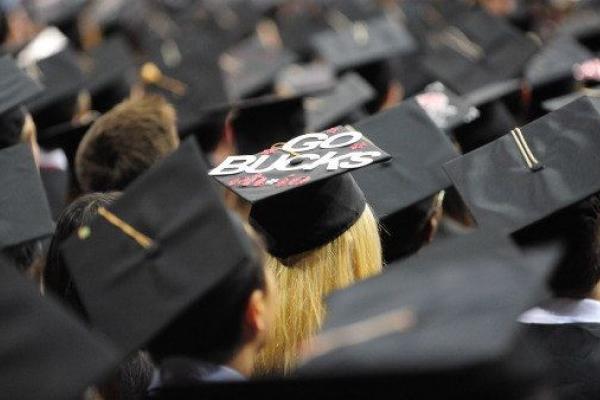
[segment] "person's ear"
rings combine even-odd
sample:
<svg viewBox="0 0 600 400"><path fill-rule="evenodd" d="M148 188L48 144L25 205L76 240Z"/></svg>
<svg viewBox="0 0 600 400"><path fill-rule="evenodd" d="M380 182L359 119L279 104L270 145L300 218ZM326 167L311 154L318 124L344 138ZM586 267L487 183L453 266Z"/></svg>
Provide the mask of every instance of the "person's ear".
<svg viewBox="0 0 600 400"><path fill-rule="evenodd" d="M443 214L442 207L436 207L436 210L432 214L425 227L424 232L424 243L428 244L432 242L434 238L437 233Z"/></svg>
<svg viewBox="0 0 600 400"><path fill-rule="evenodd" d="M266 312L267 308L265 292L257 289L253 291L249 298L245 314L245 323L248 333L253 337L259 336L267 330Z"/></svg>

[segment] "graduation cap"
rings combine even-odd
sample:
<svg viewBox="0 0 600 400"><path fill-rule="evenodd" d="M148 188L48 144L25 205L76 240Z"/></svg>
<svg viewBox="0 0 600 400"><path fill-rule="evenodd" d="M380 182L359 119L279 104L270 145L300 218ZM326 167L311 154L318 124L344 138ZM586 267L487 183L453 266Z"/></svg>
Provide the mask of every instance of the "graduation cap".
<svg viewBox="0 0 600 400"><path fill-rule="evenodd" d="M136 350L151 340L172 321L216 285L236 267L254 261L252 248L240 224L234 221L225 209L211 179L207 175L201 154L194 140L185 140L178 150L137 179L111 207L99 209L99 215L91 225L82 228L66 242L62 249L66 262L90 319L91 325L108 336L124 354ZM200 251L204 257L197 258Z"/></svg>
<svg viewBox="0 0 600 400"><path fill-rule="evenodd" d="M499 237L472 234L431 245L416 256L390 266L383 274L334 293L327 300L327 317L321 332L308 344L306 357L299 369L299 375L311 377L327 376L364 377L387 376L399 383L398 389L421 395L443 392L451 398L458 398L457 393L468 393L478 398L483 394L516 390L516 384L539 383L541 354L524 344L517 318L524 311L536 303L543 291L543 278L525 263L514 245Z"/></svg>
<svg viewBox="0 0 600 400"><path fill-rule="evenodd" d="M569 90L574 81L573 71L575 66L593 58L593 54L585 48L574 39L568 36L561 36L551 41L542 48L539 53L532 57L525 67L524 76L525 82L536 90L549 86L558 86L558 90Z"/></svg>
<svg viewBox="0 0 600 400"><path fill-rule="evenodd" d="M330 29L331 27L327 20L327 16L323 6L317 2L301 2L290 2L278 8L275 14L274 18L277 24L282 41L285 47L297 54L303 60L311 59L313 55L313 49L311 43L311 37L316 34Z"/></svg>
<svg viewBox="0 0 600 400"><path fill-rule="evenodd" d="M428 85L422 93L418 94L415 98L418 103L426 112L439 129L449 131L461 125L469 123L480 116L479 110L454 93L449 90L440 82L435 82Z"/></svg>
<svg viewBox="0 0 600 400"><path fill-rule="evenodd" d="M405 55L416 51L417 45L410 33L404 26L384 16L364 21L351 22L342 28L323 32L314 35L312 42L318 55L332 65L338 71L359 67L398 56Z"/></svg>
<svg viewBox="0 0 600 400"><path fill-rule="evenodd" d="M589 88L583 88L573 93L571 93L544 101L541 105L543 110L547 112L551 112L555 111L580 98L585 96L596 97L600 97L600 86L596 86Z"/></svg>
<svg viewBox="0 0 600 400"><path fill-rule="evenodd" d="M354 115L359 113L363 106L375 97L375 91L360 75L351 72L344 75L340 78L331 92L306 98L305 103L307 123L307 131L316 132L341 124L352 121Z"/></svg>
<svg viewBox="0 0 600 400"><path fill-rule="evenodd" d="M20 144L0 150L0 189L0 249L20 244L25 242L50 236L54 231L54 225L43 185L29 144Z"/></svg>
<svg viewBox="0 0 600 400"><path fill-rule="evenodd" d="M20 106L40 93L42 90L40 86L19 69L13 58L7 55L0 58L0 125L1 129L0 136L0 148L14 144L21 136L23 130L24 116Z"/></svg>
<svg viewBox="0 0 600 400"><path fill-rule="evenodd" d="M384 148L393 157L389 161L354 172L353 174L366 196L369 203L384 225L387 218L415 203L452 185L441 166L459 155L446 134L438 128L413 98L400 104L400 105L355 124L355 127Z"/></svg>
<svg viewBox="0 0 600 400"><path fill-rule="evenodd" d="M519 78L489 83L463 96L464 101L477 107L480 116L469 123L456 126L453 132L454 139L460 146L463 153L467 153L488 143L502 136L517 124L516 117L507 105L521 104L521 82Z"/></svg>
<svg viewBox="0 0 600 400"><path fill-rule="evenodd" d="M364 196L349 172L368 165L389 159L389 155L377 147L359 131L347 126L330 129L324 132L307 134L295 138L279 146L274 146L258 154L230 156L209 173L222 184L253 205L250 216L252 224L265 236L270 253L277 257L284 258L310 250L326 243L343 233L362 215L366 205Z"/></svg>
<svg viewBox="0 0 600 400"><path fill-rule="evenodd" d="M7 260L0 258L0 319L2 323L2 339L0 343L0 385L5 398L29 400L44 398L61 399L70 399L81 398L85 389L105 379L118 362L113 348L102 339L93 335L72 316L68 314L50 296L42 297L36 289L20 275Z"/></svg>
<svg viewBox="0 0 600 400"><path fill-rule="evenodd" d="M304 133L306 125L303 97L299 96L284 97L274 96L266 96L242 101L231 106L231 123L233 128L238 154L254 154L270 147L275 143L285 142Z"/></svg>
<svg viewBox="0 0 600 400"><path fill-rule="evenodd" d="M98 47L91 50L89 54L92 62L91 68L87 73L87 87L92 97L92 106L94 110L101 112L105 112L129 96L131 87L135 79L135 62L132 56L132 50L123 36L114 36L105 40Z"/></svg>
<svg viewBox="0 0 600 400"><path fill-rule="evenodd" d="M215 113L214 109L224 104L228 103L228 99L223 74L216 61L220 52L221 45L204 38L196 31L184 32L169 39L153 38L149 39L148 48L150 52L148 59L141 67L139 71L141 80L145 85L146 90L163 96L176 108L178 120L178 133L183 137L193 134L197 135L203 144L205 138L200 137L206 133L210 143L214 136L220 134L223 128L225 116L222 112Z"/></svg>
<svg viewBox="0 0 600 400"><path fill-rule="evenodd" d="M575 38L593 51L598 51L598 45L597 43L600 36L600 10L593 7L589 7L584 4L576 10L565 17L557 29L557 34L562 35L568 35Z"/></svg>
<svg viewBox="0 0 600 400"><path fill-rule="evenodd" d="M544 218L599 191L600 187L596 171L600 171L597 153L598 144L594 133L600 120L600 98L583 97L558 110L528 124L521 128L515 128L508 134L468 154L447 163L444 167L481 229L495 229L508 233L512 233Z"/></svg>
<svg viewBox="0 0 600 400"><path fill-rule="evenodd" d="M79 29L79 17L83 11L90 2L89 0L55 0L51 1L37 0L24 2L33 20L45 26L57 26L71 41L79 46L81 39Z"/></svg>
<svg viewBox="0 0 600 400"><path fill-rule="evenodd" d="M537 50L537 45L531 40L500 18L492 16L481 10L476 8L466 10L449 19L448 26L439 32L434 33L429 40L430 49L423 58L422 64L432 75L461 96L494 82L504 81L519 76L524 66L529 59Z"/></svg>
<svg viewBox="0 0 600 400"><path fill-rule="evenodd" d="M85 77L78 60L76 53L68 47L63 50L49 57L27 66L27 70L44 86L44 91L26 104L27 108L31 111L41 136L43 136L45 129L72 119L75 113L77 100L80 90L85 86Z"/></svg>
<svg viewBox="0 0 600 400"><path fill-rule="evenodd" d="M220 59L221 68L225 71L225 81L228 97L233 100L256 96L268 92L271 88L278 73L283 69L296 61L296 55L282 46L276 33L272 31L265 33L266 38L256 35L244 40L224 53Z"/></svg>
<svg viewBox="0 0 600 400"><path fill-rule="evenodd" d="M309 64L294 64L286 68L279 73L275 80L275 91L280 94L285 95L309 95L327 91L333 88L337 82L335 74L331 66L325 63L311 63Z"/></svg>

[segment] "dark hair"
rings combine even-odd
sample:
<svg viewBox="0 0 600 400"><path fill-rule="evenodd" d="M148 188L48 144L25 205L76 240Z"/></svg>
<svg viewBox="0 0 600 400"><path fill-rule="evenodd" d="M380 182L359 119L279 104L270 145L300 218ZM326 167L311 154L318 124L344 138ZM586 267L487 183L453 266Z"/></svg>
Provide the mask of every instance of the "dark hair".
<svg viewBox="0 0 600 400"><path fill-rule="evenodd" d="M63 211L58 220L55 232L50 244L43 273L43 280L45 289L53 294L69 306L82 317L87 320L87 314L82 304L73 282L70 274L63 260L59 250L64 241L69 237L80 227L90 223L97 214L98 207L107 207L115 201L119 194L117 193L94 193L88 195L82 196L71 204Z"/></svg>
<svg viewBox="0 0 600 400"><path fill-rule="evenodd" d="M189 357L216 364L224 364L232 358L243 341L243 320L250 296L257 289L265 289L266 285L264 264L262 254L259 244L255 243L256 253L262 255L249 262L241 263L220 283L203 296L178 317L148 345L148 351L155 362L159 363L170 357Z"/></svg>
<svg viewBox="0 0 600 400"><path fill-rule="evenodd" d="M177 134L175 109L161 97L153 96L140 99L129 99L121 103L94 122L82 140L75 157L75 170L80 187L84 193L123 190L134 180L158 161L164 158L177 148L179 141Z"/></svg>
<svg viewBox="0 0 600 400"><path fill-rule="evenodd" d="M43 255L43 249L42 240L38 239L34 239L3 249L1 253L13 261L19 272L30 275L30 270ZM30 276L30 277L35 278L35 276ZM31 274L35 275L35 273Z"/></svg>
<svg viewBox="0 0 600 400"><path fill-rule="evenodd" d="M550 275L548 284L554 296L561 297L583 298L589 296L600 280L600 195L595 195L516 233L515 238L521 246L531 246L557 240L565 246L558 265Z"/></svg>
<svg viewBox="0 0 600 400"><path fill-rule="evenodd" d="M401 211L390 216L381 222L381 236L384 261L390 262L405 258L415 253L425 244L426 236L425 228L427 224L434 215L434 203L435 196L431 196Z"/></svg>
<svg viewBox="0 0 600 400"><path fill-rule="evenodd" d="M3 45L8 38L10 32L9 31L8 19L5 11L1 10L0 11L0 46Z"/></svg>
<svg viewBox="0 0 600 400"><path fill-rule="evenodd" d="M19 107L2 115L0 119L0 149L1 149L13 146L21 142L23 135L23 129L25 121L26 113L24 108Z"/></svg>
<svg viewBox="0 0 600 400"><path fill-rule="evenodd" d="M140 400L145 399L146 395L147 389L151 382L154 367L147 353L139 351L130 356L120 364L117 370L109 381L97 388L104 399Z"/></svg>

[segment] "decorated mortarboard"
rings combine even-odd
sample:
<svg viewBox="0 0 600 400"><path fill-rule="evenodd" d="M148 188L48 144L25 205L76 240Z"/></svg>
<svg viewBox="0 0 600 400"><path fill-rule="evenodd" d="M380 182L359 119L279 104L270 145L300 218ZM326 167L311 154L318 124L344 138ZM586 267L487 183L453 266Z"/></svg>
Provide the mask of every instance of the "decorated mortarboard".
<svg viewBox="0 0 600 400"><path fill-rule="evenodd" d="M449 90L440 82L434 82L426 87L424 91L415 97L418 104L425 110L427 114L440 129L450 131L458 126L468 123L479 117L479 111L473 106L454 93Z"/></svg>
<svg viewBox="0 0 600 400"><path fill-rule="evenodd" d="M361 76L356 73L351 72L344 75L340 78L331 92L315 96L307 97L305 101L307 124L307 131L320 131L337 125L346 122L349 116L361 109L364 105L375 97L375 91Z"/></svg>
<svg viewBox="0 0 600 400"><path fill-rule="evenodd" d="M295 64L291 65L280 72L275 80L275 89L276 93L284 95L312 95L332 89L337 82L334 70L327 63L311 63L309 64Z"/></svg>
<svg viewBox="0 0 600 400"><path fill-rule="evenodd" d="M314 47L318 55L332 65L337 70L346 70L415 52L417 48L416 42L408 30L402 25L384 16L372 19L348 22L338 29L326 31L316 34L312 39Z"/></svg>
<svg viewBox="0 0 600 400"><path fill-rule="evenodd" d="M225 209L211 179L207 175L202 156L195 142L191 139L183 142L179 149L137 179L110 208L100 208L96 219L91 225L82 227L61 249L93 327L108 336L124 355L138 349L151 340L181 313L215 286L234 268L255 260L252 248L241 226Z"/></svg>
<svg viewBox="0 0 600 400"><path fill-rule="evenodd" d="M551 41L547 44L527 63L524 73L524 78L527 84L536 89L550 85L557 85L563 83L569 84L573 82L574 78L574 70L575 66L579 65L593 58L593 54L580 44L574 39L568 36L561 36Z"/></svg>
<svg viewBox="0 0 600 400"><path fill-rule="evenodd" d="M398 386L421 395L439 393L440 388L453 399L460 392L486 398L492 386L504 393L508 382L515 384L525 377L538 379L540 354L524 343L517 320L520 314L541 299L544 283L543 277L524 262L519 251L507 238L472 234L431 245L416 256L389 266L383 274L334 293L327 300L327 317L321 332L308 342L299 372L300 376L354 377L385 376L403 383ZM433 377L438 377L435 388L422 382L431 382ZM460 385L456 385L456 377L462 377ZM531 374L521 375L529 368ZM522 366L515 369L518 359Z"/></svg>
<svg viewBox="0 0 600 400"><path fill-rule="evenodd" d="M2 389L2 396L8 399L36 400L41 398L50 399L72 399L81 398L86 389L107 379L119 362L114 350L105 340L92 334L73 316L69 314L54 300L49 296L42 297L33 285L25 280L6 259L0 259L0 321L2 321L2 340L0 340L0 385Z"/></svg>
<svg viewBox="0 0 600 400"><path fill-rule="evenodd" d="M448 27L431 35L430 40L430 49L424 57L422 62L424 67L437 79L459 94L464 95L491 83L518 77L529 58L538 50L536 44L500 18L492 16L479 9L469 9L450 19Z"/></svg>
<svg viewBox="0 0 600 400"><path fill-rule="evenodd" d="M376 146L362 133L348 126L329 129L324 132L301 135L285 143L276 144L259 154L230 156L208 173L222 184L252 204L250 219L252 223L265 237L270 253L277 257L284 258L310 250L327 243L343 233L362 215L366 205L364 196L351 175L347 173L371 164L387 160L390 156Z"/></svg>
<svg viewBox="0 0 600 400"><path fill-rule="evenodd" d="M415 99L410 99L391 109L359 122L353 125L359 130L379 144L393 157L390 161L358 171L353 174L378 217L383 220L397 212L450 186L451 182L445 174L442 167L444 163L457 157L458 154L447 135L431 120Z"/></svg>
<svg viewBox="0 0 600 400"><path fill-rule="evenodd" d="M256 96L270 90L278 73L283 69L296 61L296 55L282 46L274 23L270 22L263 26L263 30L226 51L220 58L220 66L225 72L225 82L229 99L238 99Z"/></svg>
<svg viewBox="0 0 600 400"><path fill-rule="evenodd" d="M474 151L448 163L444 167L481 228L500 230L506 233L513 233L593 194L600 191L600 161L597 154L600 149L600 144L595 133L600 121L600 98L583 97L558 110L528 124L521 128L515 128L504 136Z"/></svg>
<svg viewBox="0 0 600 400"><path fill-rule="evenodd" d="M135 62L132 54L132 50L123 36L114 36L105 40L98 47L91 50L89 55L91 60L91 68L87 71L87 87L92 97L92 108L97 111L101 112L105 112L129 96L131 87L135 79Z"/></svg>
<svg viewBox="0 0 600 400"><path fill-rule="evenodd" d="M54 231L54 225L43 185L29 144L20 144L0 150L0 195L0 249L20 244L25 242L50 236Z"/></svg>

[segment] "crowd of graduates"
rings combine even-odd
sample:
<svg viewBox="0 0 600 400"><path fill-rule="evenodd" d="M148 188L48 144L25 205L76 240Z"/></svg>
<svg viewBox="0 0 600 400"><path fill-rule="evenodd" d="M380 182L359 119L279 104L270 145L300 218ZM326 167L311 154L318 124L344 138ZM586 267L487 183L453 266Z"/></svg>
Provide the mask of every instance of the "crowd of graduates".
<svg viewBox="0 0 600 400"><path fill-rule="evenodd" d="M0 399L218 399L255 397L366 399L370 398L600 399L600 0L0 0Z"/></svg>

